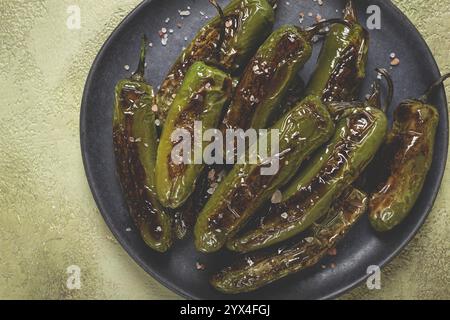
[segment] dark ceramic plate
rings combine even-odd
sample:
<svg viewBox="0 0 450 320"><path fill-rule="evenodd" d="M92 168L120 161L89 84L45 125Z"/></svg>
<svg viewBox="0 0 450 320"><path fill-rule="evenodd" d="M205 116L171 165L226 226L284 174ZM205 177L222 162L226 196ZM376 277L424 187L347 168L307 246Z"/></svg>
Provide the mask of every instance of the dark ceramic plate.
<svg viewBox="0 0 450 320"><path fill-rule="evenodd" d="M112 111L114 87L118 80L130 75L123 67L128 64L134 69L138 53L140 39L143 33L147 34L154 45L149 54L147 76L152 85L158 86L185 44L184 37L191 39L207 19L198 12L211 16L215 12L206 0L149 0L142 3L124 20L107 41L96 58L86 83L81 110L81 144L86 173L93 195L106 222L121 244L140 266L164 285L185 297L196 299L219 299L228 297L213 290L207 282L211 273L230 262L229 253L222 253L206 256L195 251L192 239L179 243L167 254L159 254L147 248L133 227L123 197L115 169L112 141ZM384 266L404 248L424 222L433 205L441 183L447 158L448 140L448 112L444 89L440 88L431 101L438 106L441 118L437 134L434 160L422 193L410 215L394 232L381 235L372 230L366 217L360 220L338 247L338 256L327 258L317 266L252 293L234 297L241 299L320 299L336 297L366 279L366 268L371 265ZM422 37L411 23L390 1L383 0L357 1L360 20L365 22L368 16L365 11L369 5L378 5L381 9L381 30L371 30L370 53L367 78L361 92L367 92L376 75L370 71L377 67L389 67L389 54L394 51L401 60L401 65L390 71L396 86L395 105L405 98L416 97L438 78L440 73L433 57ZM323 17L338 17L345 1L326 1L326 5L319 7L314 1L301 1L291 0L289 5L283 0L278 7L276 27L288 23L298 23L298 12L320 12ZM162 47L157 31L163 27L172 28L176 31L171 35L167 47ZM307 80L314 65L320 44L317 44L314 56L301 73L302 79ZM192 14L183 20L183 29L178 29L175 24L180 20L178 9L185 9L189 4ZM336 269L323 269L319 265L336 263ZM197 260L207 266L205 271L196 270ZM303 26L313 23L313 18L306 17ZM165 18L170 18L170 22L166 25ZM219 2L224 6L229 0ZM132 232L126 231L131 226Z"/></svg>

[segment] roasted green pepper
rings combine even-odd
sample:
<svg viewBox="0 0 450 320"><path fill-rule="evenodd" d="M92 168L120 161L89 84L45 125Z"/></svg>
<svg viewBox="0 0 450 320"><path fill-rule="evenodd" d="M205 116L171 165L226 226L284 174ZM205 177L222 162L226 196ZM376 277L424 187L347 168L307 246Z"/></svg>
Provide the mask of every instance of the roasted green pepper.
<svg viewBox="0 0 450 320"><path fill-rule="evenodd" d="M349 188L333 205L324 221L319 224L314 226L308 236L295 244L285 248L275 250L269 254L252 257L247 257L239 261L236 265L226 268L214 276L211 280L213 287L226 294L236 294L255 290L287 276L295 273L314 265L324 257L349 230L355 223L365 212L367 208L367 196L357 189Z"/></svg>
<svg viewBox="0 0 450 320"><path fill-rule="evenodd" d="M361 83L365 76L366 63L368 56L369 34L358 22L355 9L352 0L348 1L344 14L344 20L349 24L336 24L332 26L327 36L318 59L316 68L306 89L306 95L315 94L321 96L324 101L351 101L355 99Z"/></svg>
<svg viewBox="0 0 450 320"><path fill-rule="evenodd" d="M436 132L439 121L439 114L436 108L428 103L428 98L434 88L441 84L445 79L449 78L450 74L447 74L431 87L427 94L418 99L404 101L395 109L393 127L387 137L386 142L379 155L379 164L380 170L377 175L381 177L380 183L370 198L370 220L373 227L378 231L388 231L392 229L404 220L411 210L420 194L432 162Z"/></svg>
<svg viewBox="0 0 450 320"><path fill-rule="evenodd" d="M279 169L274 175L261 175L261 168L267 164L264 159L259 159L257 164L246 163L242 164L236 164L205 205L199 216L194 230L196 249L205 252L213 252L218 250L224 245L226 240L240 229L255 212L276 190L287 182L307 156L330 138L333 133L334 126L329 114L319 98L312 96L306 98L297 105L271 128L279 131L279 146L280 154L275 156L279 159ZM267 141L271 141L271 129ZM269 155L273 152L269 151Z"/></svg>
<svg viewBox="0 0 450 320"><path fill-rule="evenodd" d="M115 101L113 123L113 140L117 169L122 187L125 194L131 217L139 230L142 237L146 244L157 251L164 252L171 246L172 236L171 219L158 202L154 189L154 171L156 155L157 137L155 123L155 116L151 109L153 101L153 88L146 83L144 78L146 42L144 37L142 45L139 66L135 74L129 79L122 80L117 84L115 92Z"/></svg>
<svg viewBox="0 0 450 320"><path fill-rule="evenodd" d="M168 114L166 123L163 130L158 148L156 167L156 189L159 200L165 207L178 208L187 200L194 190L198 178L205 166L203 162L195 164L194 153L203 155L203 147L207 146L207 142L195 140L195 121L201 121L200 128L201 132L217 127L224 107L231 97L232 79L222 71L213 67L209 66L202 62L196 62L189 69ZM178 130L185 130L190 136L189 150L192 155L180 155L180 157L189 158L190 162L174 159L173 150L177 145L182 146L185 138L172 136Z"/></svg>
<svg viewBox="0 0 450 320"><path fill-rule="evenodd" d="M304 32L295 26L291 25L287 25L280 28L273 33L260 48L247 66L237 87L231 104L226 116L223 121L221 129L224 133L226 129L232 129L265 128L266 124L272 113L276 112L278 106L293 82L298 71L310 57L312 52L312 47Z"/></svg>
<svg viewBox="0 0 450 320"><path fill-rule="evenodd" d="M341 21L334 19L332 20L324 21L304 30L292 25L282 26L272 34L258 50L247 66L235 91L233 99L226 116L223 121L221 129L224 133L226 129L241 129L246 130L250 128L267 128L269 120L273 119L273 116L280 112L279 107L295 80L298 72L308 60L312 53L312 37L325 26L334 23Z"/></svg>
<svg viewBox="0 0 450 320"><path fill-rule="evenodd" d="M222 18L217 16L202 28L171 68L162 84L155 101L158 107L160 120L164 122L169 109L183 81L187 71L194 62L201 61L216 60L221 69L236 76L270 33L275 19L274 8L265 0L233 0L224 10L226 21L224 39L220 39L223 28Z"/></svg>
<svg viewBox="0 0 450 320"><path fill-rule="evenodd" d="M269 212L257 227L234 239L228 240L227 247L231 250L241 252L249 252L281 242L305 230L326 213L332 203L341 195L342 191L355 181L373 158L384 140L387 129L387 120L384 113L377 104L360 103L358 107L345 110L336 125L336 133L330 142L319 151L301 171L299 176L284 190L281 203L271 205ZM378 88L372 96L377 97L379 93ZM374 97L373 101L379 101Z"/></svg>

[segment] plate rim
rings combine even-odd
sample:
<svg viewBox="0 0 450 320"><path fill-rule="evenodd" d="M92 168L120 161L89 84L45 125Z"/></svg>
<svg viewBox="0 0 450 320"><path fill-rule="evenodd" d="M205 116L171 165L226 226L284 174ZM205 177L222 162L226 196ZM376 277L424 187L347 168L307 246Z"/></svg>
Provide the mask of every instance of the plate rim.
<svg viewBox="0 0 450 320"><path fill-rule="evenodd" d="M100 61L104 55L105 48L109 46L121 28L133 19L140 11L144 7L156 0L144 0L135 7L114 29L110 34L99 50L91 66L84 86L80 109L79 126L81 152L83 165L87 181L91 192L97 207L101 214L108 228L123 248L136 264L167 289L186 299L193 300L198 300L199 298L167 280L157 272L148 266L130 245L128 245L119 232L113 225L111 217L107 214L98 194L94 177L89 163L87 159L87 149L86 132L87 114L89 89L92 85L93 77ZM445 174L448 156L449 142L449 126L444 129L446 147L444 151L445 159L440 166L442 172L436 185L437 190L429 200L426 211L416 223L413 229L395 250L379 263L379 267L383 268L402 252L423 226L426 220L429 216L434 206L437 197L441 188L442 181ZM438 73L442 74L433 53L428 44L418 29L400 9L391 1L391 0L387 0L386 5L392 7L398 17L413 31L418 35L418 39L425 48L431 58L431 63ZM320 300L334 299L348 292L359 285L370 276L366 274L353 281L349 284L331 293L320 298ZM445 86L441 86L441 95L443 92L443 99L448 111L448 103L445 90ZM444 115L448 124L448 113Z"/></svg>

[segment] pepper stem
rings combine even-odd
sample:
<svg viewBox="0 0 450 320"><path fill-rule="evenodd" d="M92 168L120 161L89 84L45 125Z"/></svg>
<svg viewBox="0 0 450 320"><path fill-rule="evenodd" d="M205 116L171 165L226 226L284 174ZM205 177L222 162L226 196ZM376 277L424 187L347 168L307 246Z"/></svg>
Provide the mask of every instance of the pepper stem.
<svg viewBox="0 0 450 320"><path fill-rule="evenodd" d="M326 33L321 32L322 29L333 24L342 24L348 27L351 27L351 25L348 21L341 19L339 19L335 18L337 19L330 19L318 22L307 28L304 31L306 34L307 39L311 39L316 35L322 35Z"/></svg>
<svg viewBox="0 0 450 320"><path fill-rule="evenodd" d="M142 81L144 80L145 72L145 64L147 49L147 45L148 41L146 35L143 35L141 42L140 57L139 63L137 68L135 72L132 76L132 80L138 81Z"/></svg>
<svg viewBox="0 0 450 320"><path fill-rule="evenodd" d="M220 51L224 42L225 38L226 22L226 18L224 13L221 7L217 2L216 0L209 0L209 1L216 9L218 11L221 22L220 32L219 39L216 49L217 49L217 55L220 56Z"/></svg>
<svg viewBox="0 0 450 320"><path fill-rule="evenodd" d="M450 73L446 73L448 74L445 74L437 81L430 86L430 87L418 100L424 103L426 103L429 99L431 95L437 87L438 87L443 84L443 82L449 78L450 78Z"/></svg>

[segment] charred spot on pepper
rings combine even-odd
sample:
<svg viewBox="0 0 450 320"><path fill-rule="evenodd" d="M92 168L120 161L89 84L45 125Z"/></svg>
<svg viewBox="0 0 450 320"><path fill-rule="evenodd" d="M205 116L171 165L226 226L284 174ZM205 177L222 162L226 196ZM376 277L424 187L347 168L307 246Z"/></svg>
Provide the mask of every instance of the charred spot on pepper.
<svg viewBox="0 0 450 320"><path fill-rule="evenodd" d="M183 162L178 164L176 164L173 162L171 154L170 153L167 157L167 161L169 165L168 164L168 169L169 177L172 179L176 178L183 174L186 171L187 167ZM185 154L181 154L180 157L183 157L184 155ZM176 146L177 144L173 145Z"/></svg>
<svg viewBox="0 0 450 320"><path fill-rule="evenodd" d="M192 45L192 47L187 49L188 51L182 55L186 57L185 58L175 63L168 76L163 82L160 89L160 94L168 95L169 100L173 100L176 88L180 86L188 69L196 62L204 59L212 55L217 50L214 44L218 41L219 33L218 29L209 29L204 31Z"/></svg>
<svg viewBox="0 0 450 320"><path fill-rule="evenodd" d="M220 31L219 26L204 28L196 39L183 55L186 58L175 63L171 70L169 78L165 81L161 87L162 90L173 85L173 84L178 83L183 79L186 72L195 62L200 61L214 54L217 50L218 43L220 36ZM225 30L225 40L221 50L225 47L227 42L234 37L234 32L239 28L239 17L236 15L228 15L226 19L232 22Z"/></svg>
<svg viewBox="0 0 450 320"><path fill-rule="evenodd" d="M352 97L358 86L359 79L358 72L358 52L354 45L347 47L343 53L341 58L331 74L328 82L323 92L323 100L328 102L349 100ZM351 87L351 90L347 89Z"/></svg>
<svg viewBox="0 0 450 320"><path fill-rule="evenodd" d="M183 125L189 125L190 120L192 123L189 127L193 127L193 123L193 121L197 120L203 111L205 106L205 99L207 92L210 88L216 84L214 79L210 77L202 80L203 81L198 91L192 95L190 100L186 107L175 122L175 127L183 127ZM224 80L224 86L226 85Z"/></svg>
<svg viewBox="0 0 450 320"><path fill-rule="evenodd" d="M404 102L400 104L395 111L395 117L397 121L404 123L408 121L413 120L414 114L411 109L411 103L409 102Z"/></svg>
<svg viewBox="0 0 450 320"><path fill-rule="evenodd" d="M288 61L296 57L296 54L302 50L305 46L306 42L299 34L291 33L287 34L284 34L280 40L279 44L276 49L276 54L274 57L273 62L274 66L277 61L278 65L283 64Z"/></svg>
<svg viewBox="0 0 450 320"><path fill-rule="evenodd" d="M209 219L209 226L213 229L226 229L235 224L233 223L241 217L235 212L242 212L247 206L251 204L255 196L259 194L264 190L264 186L269 185L272 180L275 179L275 176L262 176L259 174L259 170L253 170L245 179L246 182L241 184L235 188L229 198L231 200L227 203L222 203L221 207L218 209L216 214Z"/></svg>
<svg viewBox="0 0 450 320"><path fill-rule="evenodd" d="M273 49L275 53L274 57L269 61L262 56L253 59L244 72L244 76L241 80L236 90L235 100L232 103L239 106L239 110L235 110L231 109L224 121L225 128L248 128L252 119L251 117L243 117L242 114L248 113L253 114L259 104L267 94L271 87L276 76L276 72L281 66L289 63L305 46L305 40L301 38L296 34L292 33L284 34L279 41L276 48ZM279 78L283 80L283 75L280 75Z"/></svg>
<svg viewBox="0 0 450 320"><path fill-rule="evenodd" d="M124 86L120 92L119 101L120 107L124 110L131 110L137 103L141 98L142 96L146 94L144 91L139 90L134 86Z"/></svg>
<svg viewBox="0 0 450 320"><path fill-rule="evenodd" d="M179 115L174 124L175 128L182 128L189 132L190 134L191 141L193 141L194 135L194 122L201 119L200 117L204 110L205 104L205 100L208 88L215 85L215 82L213 78L206 78L198 91L192 95L190 100L186 107ZM184 163L176 164L173 162L172 155L168 153L167 159L169 166L169 176L173 178L177 177L183 174L187 168L187 167ZM182 143L181 138L177 141L172 141L172 147L174 147L180 143ZM225 82L228 82L224 80L224 86L226 86ZM231 82L230 84L229 84L231 89ZM179 155L182 157L185 155Z"/></svg>
<svg viewBox="0 0 450 320"><path fill-rule="evenodd" d="M394 120L406 128L408 126L407 128L412 131L421 132L424 130L426 121L433 117L436 113L432 111L428 108L424 106L421 102L412 100L410 101L406 101L400 104L397 108L394 113Z"/></svg>

